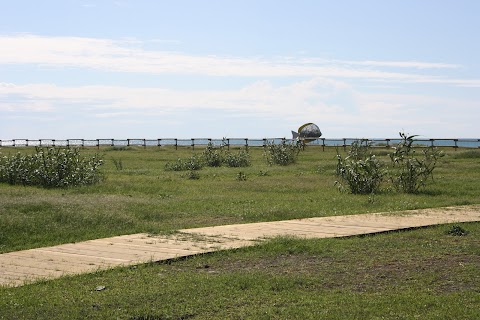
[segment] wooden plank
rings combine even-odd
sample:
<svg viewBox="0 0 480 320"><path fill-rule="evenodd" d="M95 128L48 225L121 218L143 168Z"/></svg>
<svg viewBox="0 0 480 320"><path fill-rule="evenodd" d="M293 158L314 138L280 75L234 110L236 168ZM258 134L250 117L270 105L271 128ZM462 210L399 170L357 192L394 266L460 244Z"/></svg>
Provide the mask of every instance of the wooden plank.
<svg viewBox="0 0 480 320"><path fill-rule="evenodd" d="M202 253L254 245L259 241L278 236L293 236L309 238L339 237L380 232L445 223L476 221L480 221L480 205L407 211L399 213L381 213L327 217L319 217L281 221L208 227L204 228L184 229L172 235L159 235L135 234L61 245L57 246L0 254L0 286L17 286L41 279L50 279L62 276L95 271L109 268L169 259Z"/></svg>

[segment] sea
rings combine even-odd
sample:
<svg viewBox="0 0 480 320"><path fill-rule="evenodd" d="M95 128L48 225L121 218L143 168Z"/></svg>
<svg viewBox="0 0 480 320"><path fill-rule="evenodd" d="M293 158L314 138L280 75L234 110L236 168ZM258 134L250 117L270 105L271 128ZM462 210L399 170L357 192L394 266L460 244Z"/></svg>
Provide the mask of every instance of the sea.
<svg viewBox="0 0 480 320"><path fill-rule="evenodd" d="M15 146L13 147L32 146L80 146L91 147L110 146L115 147L138 146L167 146L186 147L205 146L209 144L216 146L237 146L260 147L269 144L295 143L295 140L284 138L264 138L260 139L242 138L224 138L220 139L202 138L179 139L175 138L159 138L155 139L56 139L20 139L0 140L0 147ZM349 146L356 141L362 141L369 144L374 147L383 147L394 146L399 143L401 139L378 138L372 139L346 138L319 138L308 140L308 145L331 146L343 147ZM468 138L463 138L459 139L414 139L414 145L420 147L434 146L439 147L468 148L480 148L480 139Z"/></svg>

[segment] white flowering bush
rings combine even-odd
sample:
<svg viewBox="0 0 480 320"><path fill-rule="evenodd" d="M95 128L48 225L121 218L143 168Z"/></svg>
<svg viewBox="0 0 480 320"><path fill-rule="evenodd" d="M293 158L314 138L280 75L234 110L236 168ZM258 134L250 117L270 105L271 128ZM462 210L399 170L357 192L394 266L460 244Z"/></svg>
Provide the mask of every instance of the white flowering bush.
<svg viewBox="0 0 480 320"><path fill-rule="evenodd" d="M284 140L282 143L278 144L271 143L267 143L264 148L264 156L266 160L269 165L280 165L284 166L295 163L299 153L301 150L301 146L296 143L286 143Z"/></svg>
<svg viewBox="0 0 480 320"><path fill-rule="evenodd" d="M96 155L90 158L82 157L77 148L45 148L37 147L34 154L30 155L23 155L19 153L12 156L4 156L0 158L0 182L7 183L14 185L29 185L40 186L48 188L60 188L74 186L94 184L101 180L102 175L99 169L103 162L100 156Z"/></svg>

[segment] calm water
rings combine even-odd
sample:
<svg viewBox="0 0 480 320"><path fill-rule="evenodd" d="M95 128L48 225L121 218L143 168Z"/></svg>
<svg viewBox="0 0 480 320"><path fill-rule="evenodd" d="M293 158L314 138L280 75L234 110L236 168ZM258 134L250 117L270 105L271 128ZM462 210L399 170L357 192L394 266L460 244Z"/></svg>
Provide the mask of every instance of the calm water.
<svg viewBox="0 0 480 320"><path fill-rule="evenodd" d="M166 138L166 139L97 139L93 140L81 139L55 140L53 139L31 140L24 139L4 140L0 140L0 146L99 146L116 146L120 147L129 145L134 146L203 146L211 143L216 146L227 144L231 146L262 146L266 143L273 143L278 144L284 142L289 143L293 141L289 139L278 138L258 139L233 138L229 139L209 139L205 138L183 139ZM480 148L480 139L415 139L415 144L419 146L438 146L472 148ZM350 138L343 139L331 139L326 138L313 141L309 144L317 145L334 146L349 146L353 142L359 140ZM367 139L374 146L393 146L399 143L401 139Z"/></svg>

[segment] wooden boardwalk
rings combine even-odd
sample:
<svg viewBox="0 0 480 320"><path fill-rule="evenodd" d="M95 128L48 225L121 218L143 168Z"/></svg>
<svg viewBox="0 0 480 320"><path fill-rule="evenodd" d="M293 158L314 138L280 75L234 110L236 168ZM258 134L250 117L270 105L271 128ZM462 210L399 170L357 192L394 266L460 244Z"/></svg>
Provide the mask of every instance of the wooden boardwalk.
<svg viewBox="0 0 480 320"><path fill-rule="evenodd" d="M50 279L111 268L176 258L220 250L230 249L254 245L260 241L278 236L292 236L306 238L342 237L449 223L480 221L480 205L418 210L390 213L381 213L298 219L293 220L220 226L180 230L172 235L161 235L135 234L95 240L0 254L0 286L18 286L40 280Z"/></svg>

